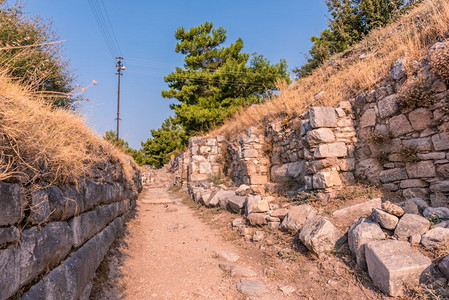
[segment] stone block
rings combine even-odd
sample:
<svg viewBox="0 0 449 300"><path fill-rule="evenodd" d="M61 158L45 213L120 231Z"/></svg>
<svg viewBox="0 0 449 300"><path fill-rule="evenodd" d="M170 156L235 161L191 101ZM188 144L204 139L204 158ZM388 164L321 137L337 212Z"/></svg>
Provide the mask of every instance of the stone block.
<svg viewBox="0 0 449 300"><path fill-rule="evenodd" d="M344 142L336 142L334 143L326 144L322 144L318 146L315 150L314 155L314 159L328 158L331 157L346 157L348 154L348 150Z"/></svg>
<svg viewBox="0 0 449 300"><path fill-rule="evenodd" d="M228 198L227 208L230 212L239 214L242 210L244 207L246 201L246 197L244 196L239 196L235 195L233 196Z"/></svg>
<svg viewBox="0 0 449 300"><path fill-rule="evenodd" d="M24 285L28 283L47 268L47 267L55 264L67 256L73 244L73 238L71 230L66 222L53 222L44 227L41 231L36 227L33 227L23 232L20 246L18 250L20 254L20 277L21 285Z"/></svg>
<svg viewBox="0 0 449 300"><path fill-rule="evenodd" d="M366 201L359 204L353 205L334 211L333 216L340 219L343 219L348 222L353 222L363 217L368 217L372 212L373 208L381 208L381 204L382 202L381 198L377 198L370 200Z"/></svg>
<svg viewBox="0 0 449 300"><path fill-rule="evenodd" d="M382 170L382 167L377 160L373 158L363 160L359 161L356 165L356 170L355 174L357 178L366 180L372 184L379 184L379 174Z"/></svg>
<svg viewBox="0 0 449 300"><path fill-rule="evenodd" d="M396 227L394 234L400 239L407 239L414 234L418 234L422 235L427 232L430 226L430 222L425 218L419 215L406 213L402 217Z"/></svg>
<svg viewBox="0 0 449 300"><path fill-rule="evenodd" d="M407 179L409 180L405 180L401 181L400 186L403 189L412 188L416 188L427 187L428 185L429 184L420 179Z"/></svg>
<svg viewBox="0 0 449 300"><path fill-rule="evenodd" d="M413 163L407 163L406 166L406 171L410 179L411 178L418 178L435 177L436 175L436 171L435 166L432 161L419 161L421 162Z"/></svg>
<svg viewBox="0 0 449 300"><path fill-rule="evenodd" d="M335 109L332 107L313 107L309 110L310 124L311 128L332 128L337 127L337 115Z"/></svg>
<svg viewBox="0 0 449 300"><path fill-rule="evenodd" d="M405 65L407 60L406 57L402 57L398 59L394 64L391 71L392 78L395 80L399 80L405 77L406 75L406 69Z"/></svg>
<svg viewBox="0 0 449 300"><path fill-rule="evenodd" d="M386 201L382 203L382 210L390 214L395 216L400 217L403 215L404 215L404 209L399 206L390 202L391 201Z"/></svg>
<svg viewBox="0 0 449 300"><path fill-rule="evenodd" d="M428 189L424 188L410 188L403 190L403 196L405 199L424 198L428 198Z"/></svg>
<svg viewBox="0 0 449 300"><path fill-rule="evenodd" d="M266 214L260 213L252 213L248 215L247 218L251 226L260 226L267 225Z"/></svg>
<svg viewBox="0 0 449 300"><path fill-rule="evenodd" d="M312 130L307 134L307 138L311 146L312 145L317 145L323 143L327 143L334 142L335 140L335 136L333 132L330 128L320 128Z"/></svg>
<svg viewBox="0 0 449 300"><path fill-rule="evenodd" d="M232 197L236 196L235 192L233 191L220 190L214 195L210 198L208 206L211 207L215 207L219 206L224 209L226 209L229 198Z"/></svg>
<svg viewBox="0 0 449 300"><path fill-rule="evenodd" d="M371 217L372 220L376 222L381 226L386 229L390 230L394 230L399 221L398 217L395 216L385 212L379 209L373 209Z"/></svg>
<svg viewBox="0 0 449 300"><path fill-rule="evenodd" d="M7 299L14 295L21 285L20 278L20 257L14 245L12 245L7 248L0 251L0 299Z"/></svg>
<svg viewBox="0 0 449 300"><path fill-rule="evenodd" d="M405 169L403 168L393 168L395 169L390 169L384 170L379 173L379 178L382 183L394 182L395 181L403 180L407 179L407 174Z"/></svg>
<svg viewBox="0 0 449 300"><path fill-rule="evenodd" d="M411 248L408 242L389 240L383 240L381 241L373 241L366 243L365 250L366 260L369 274L374 284L378 286L387 295L395 297L403 295L403 284L406 283L417 285L423 272L431 265L431 261L417 250Z"/></svg>
<svg viewBox="0 0 449 300"><path fill-rule="evenodd" d="M441 272L446 278L448 281L449 279L449 255L445 257L439 262L438 267Z"/></svg>
<svg viewBox="0 0 449 300"><path fill-rule="evenodd" d="M255 158L259 157L259 154L257 150L255 149L245 149L242 151L243 157L244 158Z"/></svg>
<svg viewBox="0 0 449 300"><path fill-rule="evenodd" d="M449 178L449 164L444 164L437 167L437 174L442 177L442 178L447 179Z"/></svg>
<svg viewBox="0 0 449 300"><path fill-rule="evenodd" d="M302 226L309 218L313 218L316 214L316 210L309 205L305 204L297 206L292 206L288 209L288 213L285 216L280 226L280 230L294 232L298 231Z"/></svg>
<svg viewBox="0 0 449 300"><path fill-rule="evenodd" d="M403 147L408 148L414 148L418 151L431 151L432 147L432 143L429 137L425 137L423 138L419 138L407 140L403 140L402 143Z"/></svg>
<svg viewBox="0 0 449 300"><path fill-rule="evenodd" d="M430 207L426 207L423 212L423 216L427 218L432 217L436 217L440 219L449 219L449 208L445 207L436 207L438 208Z"/></svg>
<svg viewBox="0 0 449 300"><path fill-rule="evenodd" d="M212 174L212 168L210 162L206 161L204 162L200 162L199 165L199 173L202 174Z"/></svg>
<svg viewBox="0 0 449 300"><path fill-rule="evenodd" d="M19 184L12 184L8 183L0 182L0 226L12 225L18 222L22 219L23 215L23 206L26 201L22 190Z"/></svg>
<svg viewBox="0 0 449 300"><path fill-rule="evenodd" d="M96 211L89 211L73 218L69 221L69 225L71 229L73 237L73 243L75 247L79 247L89 239L94 236L97 232L103 228L103 226L99 228L99 222L98 217Z"/></svg>
<svg viewBox="0 0 449 300"><path fill-rule="evenodd" d="M413 129L409 121L408 120L405 115L401 114L402 115L395 116L389 119L389 129L391 133L394 137L398 137L404 135L413 131Z"/></svg>
<svg viewBox="0 0 449 300"><path fill-rule="evenodd" d="M419 108L409 113L409 119L414 130L419 131L421 131L429 127L432 117L432 112L429 110L425 108Z"/></svg>
<svg viewBox="0 0 449 300"><path fill-rule="evenodd" d="M363 114L360 119L360 127L363 128L368 127L372 127L376 125L376 113L374 109L367 109Z"/></svg>
<svg viewBox="0 0 449 300"><path fill-rule="evenodd" d="M250 184L253 185L263 185L267 183L268 183L268 179L267 175L261 175L251 174L250 177Z"/></svg>
<svg viewBox="0 0 449 300"><path fill-rule="evenodd" d="M424 234L421 239L421 243L425 248L430 249L434 249L442 247L449 246L449 228L437 227L432 229L431 229Z"/></svg>
<svg viewBox="0 0 449 300"><path fill-rule="evenodd" d="M285 208L278 208L271 211L270 216L278 218L282 220L284 219L287 214L289 210Z"/></svg>
<svg viewBox="0 0 449 300"><path fill-rule="evenodd" d="M399 110L399 103L398 105L399 100L395 93L393 94L384 98L378 102L377 106L379 113L380 118L385 118L390 116L398 112Z"/></svg>
<svg viewBox="0 0 449 300"><path fill-rule="evenodd" d="M20 234L19 229L16 228L18 227L12 226L10 227L0 228L0 247L10 243L15 243L19 241L20 239Z"/></svg>
<svg viewBox="0 0 449 300"><path fill-rule="evenodd" d="M445 181L440 181L432 182L429 189L430 189L430 191L434 193L439 192L440 192L444 193L449 192L449 180L443 180Z"/></svg>
<svg viewBox="0 0 449 300"><path fill-rule="evenodd" d="M247 196L253 193L253 191L250 186L243 184L242 183L235 191L236 195L241 196Z"/></svg>
<svg viewBox="0 0 449 300"><path fill-rule="evenodd" d="M319 172L313 175L313 188L316 189L323 189L335 186L341 186L342 184L341 180L337 171L331 171L329 172Z"/></svg>
<svg viewBox="0 0 449 300"><path fill-rule="evenodd" d="M329 168L337 165L339 160L338 159L334 157L335 158L330 158L322 159L311 161L307 161L305 164L305 173L308 174L314 174L326 168ZM341 161L345 159L340 160Z"/></svg>
<svg viewBox="0 0 449 300"><path fill-rule="evenodd" d="M37 224L42 223L48 220L50 216L50 207L48 199L48 193L44 190L37 190L32 193L31 198L30 215L29 219L33 224Z"/></svg>
<svg viewBox="0 0 449 300"><path fill-rule="evenodd" d="M377 240L381 240L385 239L385 235L379 225L376 223L364 218L360 218L356 223L351 226L348 232L348 243L351 253L355 257L357 265L361 268L366 270L365 249L365 244L370 241Z"/></svg>
<svg viewBox="0 0 449 300"><path fill-rule="evenodd" d="M299 236L300 241L311 251L320 256L329 252L335 249L338 243L343 243L344 235L328 220L322 216L316 216L312 218L310 218L306 221L300 231Z"/></svg>
<svg viewBox="0 0 449 300"><path fill-rule="evenodd" d="M449 150L449 133L447 132L443 132L432 136L432 141L435 151L438 151Z"/></svg>
<svg viewBox="0 0 449 300"><path fill-rule="evenodd" d="M262 199L261 196L257 195L259 196L249 196L246 198L245 209L245 214L248 215L252 213L265 213L269 211L269 203L266 199Z"/></svg>

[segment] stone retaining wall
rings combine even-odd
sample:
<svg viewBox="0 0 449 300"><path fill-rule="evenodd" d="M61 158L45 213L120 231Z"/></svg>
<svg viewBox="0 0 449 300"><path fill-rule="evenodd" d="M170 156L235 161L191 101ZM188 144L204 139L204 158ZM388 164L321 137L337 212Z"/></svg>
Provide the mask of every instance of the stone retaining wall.
<svg viewBox="0 0 449 300"><path fill-rule="evenodd" d="M121 163L111 163L98 169L94 177L82 181L77 185L56 186L43 184L42 188L29 194L19 183L9 182L0 182L0 270L0 299L16 298L31 299L88 299L92 280L98 267L123 224L125 215L135 206L135 201L142 187L138 170L134 168L134 176L130 182L125 178Z"/></svg>

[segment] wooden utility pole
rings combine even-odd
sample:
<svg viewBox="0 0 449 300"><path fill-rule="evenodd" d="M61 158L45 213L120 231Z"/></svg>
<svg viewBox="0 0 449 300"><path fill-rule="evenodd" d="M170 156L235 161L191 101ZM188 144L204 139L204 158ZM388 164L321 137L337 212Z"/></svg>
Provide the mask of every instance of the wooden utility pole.
<svg viewBox="0 0 449 300"><path fill-rule="evenodd" d="M117 66L117 71L116 75L118 75L118 83L117 102L117 116L116 120L117 122L116 137L116 141L118 145L119 137L119 132L120 112L120 78L123 74L122 75L122 70L125 70L125 67L122 62L123 58L124 57L116 57L117 61L116 68Z"/></svg>

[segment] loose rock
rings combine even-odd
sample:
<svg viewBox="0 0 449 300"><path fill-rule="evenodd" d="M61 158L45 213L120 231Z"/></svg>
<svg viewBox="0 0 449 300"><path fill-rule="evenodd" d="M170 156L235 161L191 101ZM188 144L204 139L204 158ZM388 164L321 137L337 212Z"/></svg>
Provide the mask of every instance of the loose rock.
<svg viewBox="0 0 449 300"><path fill-rule="evenodd" d="M320 256L335 249L337 242L342 242L343 235L330 221L325 218L321 216L315 216L305 222L299 234L299 238L302 243L311 251Z"/></svg>
<svg viewBox="0 0 449 300"><path fill-rule="evenodd" d="M316 210L309 205L305 204L304 205L294 206L290 207L287 214L281 224L280 228L281 230L294 232L300 229L303 224L310 218L314 217L316 214Z"/></svg>
<svg viewBox="0 0 449 300"><path fill-rule="evenodd" d="M422 236L421 243L425 248L429 249L433 249L449 245L449 228L444 228L438 227L432 229L428 231Z"/></svg>
<svg viewBox="0 0 449 300"><path fill-rule="evenodd" d="M236 286L238 291L242 293L243 294L251 296L259 296L266 293L267 291L265 286L262 282L245 280L244 281L243 279L238 282Z"/></svg>
<svg viewBox="0 0 449 300"><path fill-rule="evenodd" d="M430 222L425 218L418 215L410 214L405 214L399 221L398 225L397 225L394 233L398 238L403 239L407 239L411 236L417 234L423 235L430 227Z"/></svg>
<svg viewBox="0 0 449 300"><path fill-rule="evenodd" d="M386 201L382 203L382 209L386 212L395 216L400 217L403 215L404 215L404 209L399 206L390 202L391 201Z"/></svg>
<svg viewBox="0 0 449 300"><path fill-rule="evenodd" d="M399 219L395 216L378 209L373 209L371 217L373 221L377 222L378 223L384 228L390 230L394 230L399 221Z"/></svg>

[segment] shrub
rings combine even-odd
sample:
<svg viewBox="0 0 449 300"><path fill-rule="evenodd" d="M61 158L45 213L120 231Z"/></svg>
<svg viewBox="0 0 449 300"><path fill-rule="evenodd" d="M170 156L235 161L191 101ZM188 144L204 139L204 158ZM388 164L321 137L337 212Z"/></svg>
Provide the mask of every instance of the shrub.
<svg viewBox="0 0 449 300"><path fill-rule="evenodd" d="M429 107L434 103L431 99L431 87L428 81L421 77L411 77L401 88L398 94L399 98L399 105L401 109L406 110L411 110L422 107Z"/></svg>
<svg viewBox="0 0 449 300"><path fill-rule="evenodd" d="M409 147L408 147L401 149L399 153L402 159L407 162L415 163L420 161L420 160L417 155L418 154L418 150L415 146L411 146Z"/></svg>
<svg viewBox="0 0 449 300"><path fill-rule="evenodd" d="M436 75L437 75L447 83L449 83L449 47L444 43L438 43L430 49L429 54L429 61Z"/></svg>

